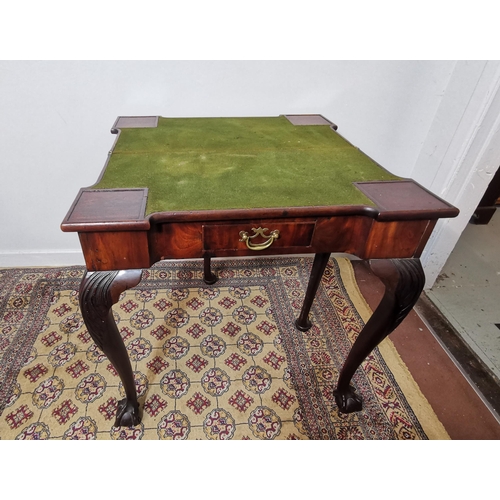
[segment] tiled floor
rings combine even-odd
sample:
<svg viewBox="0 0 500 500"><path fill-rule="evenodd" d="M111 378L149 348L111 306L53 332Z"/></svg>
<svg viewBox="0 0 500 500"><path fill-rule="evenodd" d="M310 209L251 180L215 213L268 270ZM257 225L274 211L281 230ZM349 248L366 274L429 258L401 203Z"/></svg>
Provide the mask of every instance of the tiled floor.
<svg viewBox="0 0 500 500"><path fill-rule="evenodd" d="M488 225L468 225L448 260L432 290L428 291L427 295L479 358L496 377L500 378L500 211L498 209Z"/></svg>

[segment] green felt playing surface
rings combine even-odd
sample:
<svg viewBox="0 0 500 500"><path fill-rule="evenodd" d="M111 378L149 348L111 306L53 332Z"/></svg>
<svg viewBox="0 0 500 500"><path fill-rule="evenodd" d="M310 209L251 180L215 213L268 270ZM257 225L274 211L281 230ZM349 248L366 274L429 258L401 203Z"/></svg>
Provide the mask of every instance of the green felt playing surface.
<svg viewBox="0 0 500 500"><path fill-rule="evenodd" d="M294 126L284 116L265 118L160 118L156 128L123 128L100 182L93 188L150 188L146 212L229 209L343 205L374 205L351 183L357 181L388 180L397 179L340 136L327 125Z"/></svg>

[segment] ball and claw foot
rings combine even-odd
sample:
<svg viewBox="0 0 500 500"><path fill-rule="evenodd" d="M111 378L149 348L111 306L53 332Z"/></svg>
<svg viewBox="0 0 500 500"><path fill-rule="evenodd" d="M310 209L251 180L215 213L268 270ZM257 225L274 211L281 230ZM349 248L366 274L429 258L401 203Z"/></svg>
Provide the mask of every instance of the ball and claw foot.
<svg viewBox="0 0 500 500"><path fill-rule="evenodd" d="M361 397L356 394L353 387L351 385L348 390L344 392L341 392L337 390L334 390L334 395L336 403L340 412L346 414L356 412L362 410L362 401Z"/></svg>
<svg viewBox="0 0 500 500"><path fill-rule="evenodd" d="M130 403L126 398L119 401L117 410L115 423L114 426L117 427L123 426L124 427L132 427L140 424L141 420L139 413L138 404L134 405L131 401Z"/></svg>

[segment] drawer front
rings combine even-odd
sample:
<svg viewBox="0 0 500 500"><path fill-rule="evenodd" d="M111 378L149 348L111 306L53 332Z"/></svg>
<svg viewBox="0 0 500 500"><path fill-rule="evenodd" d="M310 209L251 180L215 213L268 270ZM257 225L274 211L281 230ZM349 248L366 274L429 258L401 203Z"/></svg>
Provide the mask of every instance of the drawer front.
<svg viewBox="0 0 500 500"><path fill-rule="evenodd" d="M261 221L244 221L227 224L204 224L202 232L203 236L203 249L208 252L227 251L243 251L247 254L256 251L272 252L277 249L310 247L315 227L315 221L286 222L280 221L265 220ZM278 230L280 235L275 239L271 236Z"/></svg>

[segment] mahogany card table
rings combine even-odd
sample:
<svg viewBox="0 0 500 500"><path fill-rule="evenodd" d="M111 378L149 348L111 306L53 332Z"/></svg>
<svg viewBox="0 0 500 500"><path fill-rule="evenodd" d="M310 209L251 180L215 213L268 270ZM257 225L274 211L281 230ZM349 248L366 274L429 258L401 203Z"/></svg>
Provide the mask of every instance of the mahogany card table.
<svg viewBox="0 0 500 500"><path fill-rule="evenodd" d="M138 401L130 360L112 314L112 305L119 301L120 293L140 283L142 270L163 259L204 259L204 282L212 285L217 279L211 268L211 257L223 257L315 253L307 291L300 314L291 327L305 331L312 326L308 316L323 273L331 253L346 253L368 260L373 271L384 282L386 289L383 299L359 335L346 359L335 388L335 398L340 412L348 413L361 410L363 402L350 383L355 371L374 348L398 326L415 304L424 286L425 277L419 258L438 219L458 216L458 210L411 180L394 176L337 133L337 126L320 115L284 115L276 117L221 118L164 118L155 116L119 117L111 130L117 137L96 185L80 190L61 226L63 231L78 232L87 270L80 287L79 299L82 315L90 336L116 368L127 396L119 403L115 426L136 426L140 421Z"/></svg>

